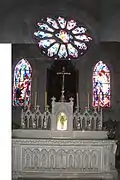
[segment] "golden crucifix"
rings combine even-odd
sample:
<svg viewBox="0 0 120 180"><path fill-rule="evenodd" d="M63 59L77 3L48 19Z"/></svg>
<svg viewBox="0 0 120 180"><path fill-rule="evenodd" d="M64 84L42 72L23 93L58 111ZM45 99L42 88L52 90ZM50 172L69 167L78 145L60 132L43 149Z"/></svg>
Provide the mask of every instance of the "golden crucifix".
<svg viewBox="0 0 120 180"><path fill-rule="evenodd" d="M63 67L62 70L62 72L58 72L57 75L62 75L62 84L61 97L61 98L62 103L65 99L64 98L64 91L65 93L64 89L65 75L71 75L71 73L67 72L65 72L65 67Z"/></svg>

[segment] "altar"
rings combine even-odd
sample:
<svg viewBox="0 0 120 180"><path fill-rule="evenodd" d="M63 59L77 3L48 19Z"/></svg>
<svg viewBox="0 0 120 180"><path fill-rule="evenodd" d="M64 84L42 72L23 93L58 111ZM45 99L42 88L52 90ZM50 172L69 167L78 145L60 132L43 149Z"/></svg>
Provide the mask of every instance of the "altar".
<svg viewBox="0 0 120 180"><path fill-rule="evenodd" d="M102 109L92 108L88 106L83 109L79 108L78 95L77 93L77 102L75 111L73 110L74 100L71 96L68 103L65 101L64 92L64 81L63 81L61 94L61 98L59 102L57 102L55 97L52 98L51 105L52 109L50 109L45 102L45 111L42 113L38 104L34 108L26 107L22 109L21 116L21 129L13 129L12 136L12 169L13 179L22 178L78 178L92 178L117 179L118 172L115 168L115 155L117 146L115 140L108 140L107 132L102 129L103 120Z"/></svg>
<svg viewBox="0 0 120 180"><path fill-rule="evenodd" d="M13 139L13 178L23 177L36 178L34 177L41 178L84 178L82 177L91 178L104 178L111 179L117 178L117 173L115 169L115 142L107 140L79 140L71 139L73 140L65 139L33 139Z"/></svg>
<svg viewBox="0 0 120 180"><path fill-rule="evenodd" d="M35 178L91 178L98 178L117 179L117 172L115 168L116 141L112 140L108 140L107 136L107 132L102 130L102 112L95 109L91 110L85 107L84 112L77 107L75 112L73 112L73 100L74 99L70 98L70 102L56 102L54 97L52 100L52 111L50 112L48 107L45 108L45 112L43 113L40 112L40 108L38 105L34 111L29 109L22 110L21 117L21 129L14 129L12 135L12 164L13 178L15 179L20 177ZM62 125L58 125L61 119Z"/></svg>

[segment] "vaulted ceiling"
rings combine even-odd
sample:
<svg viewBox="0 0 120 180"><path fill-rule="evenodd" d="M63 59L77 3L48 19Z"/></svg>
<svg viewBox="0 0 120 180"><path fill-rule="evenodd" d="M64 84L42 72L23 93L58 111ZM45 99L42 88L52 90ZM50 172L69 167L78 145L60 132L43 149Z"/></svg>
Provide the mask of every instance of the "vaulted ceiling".
<svg viewBox="0 0 120 180"><path fill-rule="evenodd" d="M23 0L19 1L13 0L1 0L0 3L0 18L1 22L0 37L0 42L26 43L30 43L34 41L32 41L32 36L30 35L32 26L35 24L39 17L41 18L45 15L52 13L63 12L70 16L74 18L75 14L81 18L81 13L84 17L83 12L87 15L85 21L89 20L88 21L88 25L90 21L92 27L94 28L96 32L96 26L97 28L97 34L101 42L102 41L115 41L120 42L120 25L119 21L120 17L120 0L58 0Z"/></svg>

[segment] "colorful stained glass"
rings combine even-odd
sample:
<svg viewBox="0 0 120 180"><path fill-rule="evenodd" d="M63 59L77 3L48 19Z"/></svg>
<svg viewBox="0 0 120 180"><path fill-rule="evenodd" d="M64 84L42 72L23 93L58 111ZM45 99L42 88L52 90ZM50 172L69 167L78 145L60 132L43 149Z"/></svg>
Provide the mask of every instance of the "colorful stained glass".
<svg viewBox="0 0 120 180"><path fill-rule="evenodd" d="M59 27L57 23L54 19L50 18L47 18L47 22L51 25L52 25L53 28L58 29L59 29Z"/></svg>
<svg viewBox="0 0 120 180"><path fill-rule="evenodd" d="M40 29L45 30L50 32L54 32L54 29L50 28L47 24L43 23L38 23L38 27L39 25Z"/></svg>
<svg viewBox="0 0 120 180"><path fill-rule="evenodd" d="M68 43L71 37L72 40L72 36L69 35L66 31L62 30L60 30L60 32L54 35L57 37L63 41L61 42Z"/></svg>
<svg viewBox="0 0 120 180"><path fill-rule="evenodd" d="M57 54L59 46L59 43L56 43L48 49L48 56L52 57Z"/></svg>
<svg viewBox="0 0 120 180"><path fill-rule="evenodd" d="M19 61L15 68L14 73L14 77L13 94L13 105L16 106L26 106L30 105L31 88L31 83L32 69L30 65L27 60L23 59Z"/></svg>
<svg viewBox="0 0 120 180"><path fill-rule="evenodd" d="M68 51L69 55L76 58L77 56L78 58L78 53L77 49L76 49L70 44L68 44L67 47L68 47Z"/></svg>
<svg viewBox="0 0 120 180"><path fill-rule="evenodd" d="M60 27L64 29L66 25L66 21L65 18L61 17L58 17L58 22L60 25Z"/></svg>
<svg viewBox="0 0 120 180"><path fill-rule="evenodd" d="M106 65L106 64L103 63L103 61L99 61L94 68L93 75L93 106L96 107L100 106L101 107L110 107L110 71Z"/></svg>
<svg viewBox="0 0 120 180"><path fill-rule="evenodd" d="M70 20L69 22L68 20L67 26L67 30L71 30L72 29L76 26L76 22L74 20Z"/></svg>
<svg viewBox="0 0 120 180"><path fill-rule="evenodd" d="M43 32L44 31L39 31L33 34L37 36L40 38L48 38L54 36L52 34Z"/></svg>
<svg viewBox="0 0 120 180"><path fill-rule="evenodd" d="M75 36L75 38L82 41L88 42L93 39L90 37L85 36L87 35L77 35L79 36Z"/></svg>
<svg viewBox="0 0 120 180"><path fill-rule="evenodd" d="M84 27L74 20L65 19L64 17L60 17L60 16L56 18L52 18L48 17L41 22L37 24L38 26L38 31L34 33L34 35L39 38L37 38L39 46L42 52L48 56L53 58L56 59L75 59L79 57L79 55L83 55L88 49L92 40L92 38L89 34L88 30Z"/></svg>
<svg viewBox="0 0 120 180"><path fill-rule="evenodd" d="M47 48L48 47L56 41L53 39L48 39L46 40L41 40L39 43L39 47L42 47Z"/></svg>
<svg viewBox="0 0 120 180"><path fill-rule="evenodd" d="M82 50L82 49L86 50L87 48L86 44L85 43L77 42L79 41L74 41L74 43L78 48Z"/></svg>
<svg viewBox="0 0 120 180"><path fill-rule="evenodd" d="M66 47L63 43L60 47L60 49L58 53L58 55L61 59L63 57L66 58L67 56L67 52Z"/></svg>
<svg viewBox="0 0 120 180"><path fill-rule="evenodd" d="M72 31L73 34L81 34L86 32L86 28L80 27L78 27L73 30Z"/></svg>

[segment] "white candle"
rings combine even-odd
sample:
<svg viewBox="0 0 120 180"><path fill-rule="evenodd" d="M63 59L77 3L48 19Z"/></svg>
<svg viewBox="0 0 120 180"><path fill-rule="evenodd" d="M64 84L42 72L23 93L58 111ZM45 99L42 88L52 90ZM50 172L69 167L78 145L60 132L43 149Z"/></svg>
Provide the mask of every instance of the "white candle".
<svg viewBox="0 0 120 180"><path fill-rule="evenodd" d="M28 105L28 110L30 110L30 102Z"/></svg>
<svg viewBox="0 0 120 180"><path fill-rule="evenodd" d="M99 91L98 102L98 112L100 109L100 102L99 104L100 100L100 93Z"/></svg>
<svg viewBox="0 0 120 180"><path fill-rule="evenodd" d="M102 127L102 115L103 117L102 112L102 106L101 109L101 129Z"/></svg>
<svg viewBox="0 0 120 180"><path fill-rule="evenodd" d="M23 127L24 115L23 109L22 108L21 115L21 127Z"/></svg>
<svg viewBox="0 0 120 180"><path fill-rule="evenodd" d="M35 92L35 107L36 109L37 101L37 92Z"/></svg>
<svg viewBox="0 0 120 180"><path fill-rule="evenodd" d="M45 92L45 108L47 105L47 92Z"/></svg>
<svg viewBox="0 0 120 180"><path fill-rule="evenodd" d="M28 104L28 110L30 110L31 102L31 95L30 93L30 98Z"/></svg>
<svg viewBox="0 0 120 180"><path fill-rule="evenodd" d="M88 110L89 108L89 92L88 94Z"/></svg>
<svg viewBox="0 0 120 180"><path fill-rule="evenodd" d="M78 108L79 104L78 93L76 95L77 106Z"/></svg>

